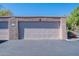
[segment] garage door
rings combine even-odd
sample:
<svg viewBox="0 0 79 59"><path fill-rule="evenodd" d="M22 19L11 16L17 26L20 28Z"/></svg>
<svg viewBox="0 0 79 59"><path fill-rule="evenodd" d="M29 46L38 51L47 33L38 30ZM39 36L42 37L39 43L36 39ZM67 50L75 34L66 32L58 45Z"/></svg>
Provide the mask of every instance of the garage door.
<svg viewBox="0 0 79 59"><path fill-rule="evenodd" d="M55 21L53 22L19 22L19 39L33 40L38 40L41 39L39 40L44 39L59 39L59 33L60 23Z"/></svg>
<svg viewBox="0 0 79 59"><path fill-rule="evenodd" d="M1 21L0 24L0 40L9 40L9 35L8 22L6 21Z"/></svg>

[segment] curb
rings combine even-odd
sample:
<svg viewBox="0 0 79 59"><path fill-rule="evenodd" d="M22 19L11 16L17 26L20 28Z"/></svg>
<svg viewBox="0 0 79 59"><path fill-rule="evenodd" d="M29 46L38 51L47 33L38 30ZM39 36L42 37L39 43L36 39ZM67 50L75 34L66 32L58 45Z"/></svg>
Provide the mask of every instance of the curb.
<svg viewBox="0 0 79 59"><path fill-rule="evenodd" d="M66 41L78 41L79 39L66 39Z"/></svg>

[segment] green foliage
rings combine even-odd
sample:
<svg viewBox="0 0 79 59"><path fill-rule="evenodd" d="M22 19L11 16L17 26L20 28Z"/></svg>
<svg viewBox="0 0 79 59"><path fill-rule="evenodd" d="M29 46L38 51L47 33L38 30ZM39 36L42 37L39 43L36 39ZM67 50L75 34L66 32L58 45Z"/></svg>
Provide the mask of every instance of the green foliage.
<svg viewBox="0 0 79 59"><path fill-rule="evenodd" d="M68 30L72 30L73 31L77 29L78 27L79 29L79 7L75 8L71 13L71 14L67 19L67 24Z"/></svg>
<svg viewBox="0 0 79 59"><path fill-rule="evenodd" d="M12 16L12 12L10 10L6 9L1 9L0 12L0 16Z"/></svg>

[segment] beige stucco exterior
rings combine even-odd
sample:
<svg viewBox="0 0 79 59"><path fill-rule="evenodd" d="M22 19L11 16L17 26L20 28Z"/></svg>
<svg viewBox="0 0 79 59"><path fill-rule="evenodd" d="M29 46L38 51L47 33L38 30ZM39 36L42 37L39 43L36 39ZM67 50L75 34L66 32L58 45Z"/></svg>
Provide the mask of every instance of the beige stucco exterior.
<svg viewBox="0 0 79 59"><path fill-rule="evenodd" d="M54 33L57 35L52 34L52 37L54 36L55 37L58 39L63 40L67 39L66 25L66 17L59 17L45 16L28 16L30 17L26 16L27 17L21 16L14 16L16 17L10 16L12 17L8 16L6 17L5 15L4 17L0 17L0 22L3 21L7 21L8 23L8 28L7 29L3 29L1 30L0 28L0 33L1 31L0 36L0 40L4 39L5 41L5 39L10 40L18 40L18 36L19 38L18 33L19 35L18 31L19 31L18 27L18 23L23 21L26 22L54 22L55 21L60 23L60 27L57 29L53 29L52 27L52 33L56 32ZM24 33L24 38L25 38L28 36L25 37L26 33ZM2 31L4 33L5 31L5 34L2 34ZM55 39L55 38L51 38L54 39ZM52 24L52 26L53 26L53 25ZM26 29L27 29L27 28L26 27ZM54 30L54 31L53 32L53 30ZM26 31L25 30L25 32L26 32ZM57 33L59 34L56 34ZM58 37L59 38L57 38L57 37Z"/></svg>

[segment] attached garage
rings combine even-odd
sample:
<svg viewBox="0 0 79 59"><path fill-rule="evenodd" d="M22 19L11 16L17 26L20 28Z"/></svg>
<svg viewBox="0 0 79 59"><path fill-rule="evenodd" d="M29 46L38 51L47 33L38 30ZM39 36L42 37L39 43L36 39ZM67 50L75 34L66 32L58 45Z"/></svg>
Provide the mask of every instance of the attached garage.
<svg viewBox="0 0 79 59"><path fill-rule="evenodd" d="M4 17L0 17L0 40L16 40L20 39L29 40L55 40L53 39L57 40L62 39L62 40L67 38L66 25L66 17L57 17L43 16L26 16L28 17L23 16L19 16L11 17L7 16L7 18L5 15Z"/></svg>
<svg viewBox="0 0 79 59"><path fill-rule="evenodd" d="M19 39L32 40L39 40L43 39L43 40L47 39L45 40L50 39L59 39L60 37L60 22L59 21L45 22L46 21L42 22L33 22L35 21L31 22L27 22L23 21L25 22L21 21L23 22L19 22Z"/></svg>

